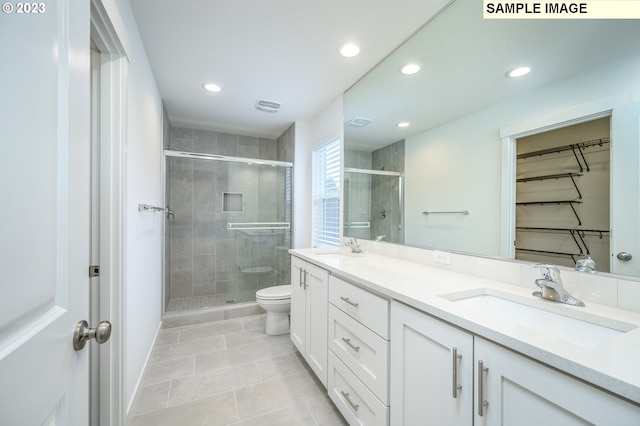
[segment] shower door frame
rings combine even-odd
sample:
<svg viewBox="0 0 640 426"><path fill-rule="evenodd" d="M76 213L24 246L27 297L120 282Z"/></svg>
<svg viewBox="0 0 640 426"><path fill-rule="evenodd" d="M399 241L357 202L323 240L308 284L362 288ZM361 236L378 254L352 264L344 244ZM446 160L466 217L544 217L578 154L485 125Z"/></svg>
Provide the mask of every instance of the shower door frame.
<svg viewBox="0 0 640 426"><path fill-rule="evenodd" d="M168 219L170 213L167 194L167 165L168 157L227 162L240 163L251 165L264 165L284 167L290 168L291 178L291 184L293 187L293 163L284 161L229 156L214 154L200 153L168 149L163 150L162 174L163 176L163 205L168 209L163 224L162 257L163 266L162 271L162 303L161 312L163 316L167 311L166 289L167 283L167 252L166 248L167 240L167 232L169 225ZM293 228L291 225L291 220L289 228L291 244L293 241ZM293 215L293 201L291 201L292 206L292 210L291 214ZM291 188L291 197L293 194L293 188Z"/></svg>

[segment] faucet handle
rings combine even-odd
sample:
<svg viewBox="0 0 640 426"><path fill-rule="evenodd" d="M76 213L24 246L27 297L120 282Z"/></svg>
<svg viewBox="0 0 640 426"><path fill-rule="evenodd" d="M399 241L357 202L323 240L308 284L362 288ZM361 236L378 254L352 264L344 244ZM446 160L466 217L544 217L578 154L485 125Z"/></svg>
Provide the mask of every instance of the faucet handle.
<svg viewBox="0 0 640 426"><path fill-rule="evenodd" d="M556 282L560 282L560 271L557 265L540 263L533 266L541 269L541 273L544 279L550 280Z"/></svg>

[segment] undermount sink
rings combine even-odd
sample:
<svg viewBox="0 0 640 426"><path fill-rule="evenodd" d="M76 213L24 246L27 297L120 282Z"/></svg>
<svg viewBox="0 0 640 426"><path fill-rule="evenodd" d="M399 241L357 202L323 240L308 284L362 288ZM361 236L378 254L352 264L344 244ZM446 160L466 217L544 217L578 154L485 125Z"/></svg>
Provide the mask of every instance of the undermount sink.
<svg viewBox="0 0 640 426"><path fill-rule="evenodd" d="M339 258L346 257L350 258L363 257L365 253L355 253L340 251L324 251L320 252L315 252L314 255L319 256L326 258Z"/></svg>
<svg viewBox="0 0 640 426"><path fill-rule="evenodd" d="M508 323L514 324L534 330L553 338L586 347L595 347L636 328L634 325L585 312L577 308L571 307L554 302L535 299L531 300L524 297L502 292L487 288L473 290L447 294L440 296L460 306L464 306L479 311Z"/></svg>

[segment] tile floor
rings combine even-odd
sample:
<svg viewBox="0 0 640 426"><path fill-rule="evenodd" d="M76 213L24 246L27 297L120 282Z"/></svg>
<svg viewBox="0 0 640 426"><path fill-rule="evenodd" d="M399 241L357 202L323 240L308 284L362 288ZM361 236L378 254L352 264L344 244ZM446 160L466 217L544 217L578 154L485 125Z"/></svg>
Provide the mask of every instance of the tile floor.
<svg viewBox="0 0 640 426"><path fill-rule="evenodd" d="M148 425L186 426L191 425L280 425L284 426L325 425L347 425L326 394L326 390L307 366L289 339L289 335L271 336L264 334L264 314L242 318L161 330L129 417L129 426Z"/></svg>

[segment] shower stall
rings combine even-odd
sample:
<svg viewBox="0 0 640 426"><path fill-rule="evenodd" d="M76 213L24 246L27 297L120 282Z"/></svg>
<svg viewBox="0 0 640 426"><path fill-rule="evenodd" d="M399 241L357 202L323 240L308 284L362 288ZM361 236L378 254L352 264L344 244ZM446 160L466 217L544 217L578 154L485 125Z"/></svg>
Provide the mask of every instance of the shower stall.
<svg viewBox="0 0 640 426"><path fill-rule="evenodd" d="M343 235L357 238L398 243L404 243L403 222L403 199L402 176L401 172L350 168L344 168L344 212Z"/></svg>
<svg viewBox="0 0 640 426"><path fill-rule="evenodd" d="M164 310L168 313L220 308L255 302L255 292L261 288L290 283L291 209L292 163L166 150L165 157L167 216L165 242L165 277Z"/></svg>

